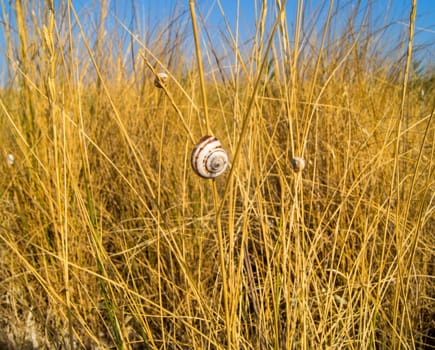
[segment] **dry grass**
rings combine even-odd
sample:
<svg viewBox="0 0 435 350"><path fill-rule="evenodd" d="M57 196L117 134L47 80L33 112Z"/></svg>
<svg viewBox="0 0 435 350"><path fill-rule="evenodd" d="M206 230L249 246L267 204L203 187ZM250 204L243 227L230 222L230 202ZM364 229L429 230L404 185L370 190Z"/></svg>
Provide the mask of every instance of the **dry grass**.
<svg viewBox="0 0 435 350"><path fill-rule="evenodd" d="M141 36L110 14L107 2L94 9L96 23L65 1L55 11L50 0L25 4L16 0L11 16L3 18L10 83L0 93L0 330L0 348L109 349L432 349L435 342L434 234L435 230L435 141L433 71L420 76L412 69L414 12L410 11L410 28L400 43L387 54L383 49L382 29L370 24L371 14L336 12L332 3L324 22L308 28L302 26L309 19L300 2L292 31L281 2L259 2L254 40L243 46L236 28L228 28L219 35L225 47L221 48L196 5L173 9L173 21ZM209 132L221 139L231 158L231 169L217 180L202 180L192 172L189 162L193 142ZM153 86L154 75L163 70L171 77L163 90ZM291 158L301 155L308 164L302 173L292 171ZM198 44L192 57L193 37L192 28ZM358 17L366 25L358 27L352 19ZM8 164L8 154L14 154L14 164ZM136 50L125 48L130 41Z"/></svg>

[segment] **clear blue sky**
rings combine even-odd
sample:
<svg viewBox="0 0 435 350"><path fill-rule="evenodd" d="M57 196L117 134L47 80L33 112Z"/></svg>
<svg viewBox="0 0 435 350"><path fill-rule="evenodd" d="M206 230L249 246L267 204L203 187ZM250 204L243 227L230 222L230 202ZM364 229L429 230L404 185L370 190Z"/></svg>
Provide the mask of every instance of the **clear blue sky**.
<svg viewBox="0 0 435 350"><path fill-rule="evenodd" d="M387 33L393 37L399 33L408 30L409 17L411 6L411 0L362 0L361 5L361 14L372 3L373 19L375 26L383 26L387 23L392 25ZM419 54L425 57L425 60L435 63L435 0L417 0L417 12L415 41L418 47L423 47ZM309 28L314 23L318 23L321 27L325 20L330 0L303 0L306 7L305 16L312 21L308 26ZM249 33L253 33L255 13L254 5L256 1L250 0L240 0L240 22L242 32ZM215 0L201 0L198 2L204 14L209 13L210 22L217 27L224 25ZM233 25L236 21L237 0L221 0L222 7ZM287 0L287 14L290 25L294 25L295 21L296 8L297 0ZM345 12L352 10L357 2L356 0L335 0L334 4ZM269 5L275 1L268 0ZM169 3L175 1L163 1ZM146 4L147 0L142 1Z"/></svg>
<svg viewBox="0 0 435 350"><path fill-rule="evenodd" d="M401 33L407 33L411 6L411 0L361 0L360 20L365 10L372 5L372 23L376 27L382 27L390 23L389 30L383 34L389 36L394 40ZM420 49L415 51L418 59L424 58L425 62L431 65L435 64L435 0L417 0L417 13L415 43ZM253 36L255 29L255 23L259 10L256 5L261 4L261 0L220 0L220 4L233 31L238 19L239 27L240 42L247 40ZM173 17L175 8L178 14L183 12L188 16L189 6L189 0L134 0L140 24L153 26L158 21L168 21ZM208 31L215 34L217 39L221 39L219 30L225 30L225 23L218 5L218 0L195 0L199 10L206 19ZM314 25L321 27L325 21L328 8L331 0L304 0L305 8L304 18L311 21L307 23L308 29ZM130 17L132 0L111 0L112 8L120 14L123 10L126 19ZM358 0L334 0L335 7L341 9L340 13L350 12L355 6ZM286 11L290 27L294 26L297 0L287 0ZM72 0L78 7L85 6L92 6L93 1L81 0ZM267 0L268 7L277 0ZM336 20L334 24L339 25L340 20Z"/></svg>
<svg viewBox="0 0 435 350"><path fill-rule="evenodd" d="M387 22L395 23L392 29L398 30L402 30L409 18L409 14L411 6L411 0L362 0L362 4L361 8L366 8L369 3L373 3L373 12L375 17L380 20L388 16ZM237 4L239 3L239 10L240 30L246 32L253 32L254 28L253 26L255 18L255 3L260 3L260 0L219 0L230 24L234 26L237 16ZM417 8L416 37L419 42L435 42L435 0L417 0ZM175 7L181 10L189 10L188 0L135 0L139 9L138 13L142 15L150 11L153 13L152 18L168 18L171 14L171 10ZM211 26L222 27L224 23L216 0L196 0L200 9L207 19ZM304 0L306 8L306 14L308 18L323 6L326 10L331 0ZM297 0L287 0L287 15L292 23L296 10L296 6ZM358 0L334 0L336 6L342 7L348 10L356 4ZM130 7L131 0L111 0L117 3L119 8L123 2L125 6ZM77 6L92 2L84 0L72 0ZM269 7L275 0L268 0Z"/></svg>
<svg viewBox="0 0 435 350"><path fill-rule="evenodd" d="M154 27L159 21L168 21L173 17L175 8L177 14L188 15L189 4L188 0L134 0L136 11L136 17L139 28L132 28L137 32L143 33L146 26ZM372 4L373 14L372 23L380 27L388 23L391 24L388 33L393 38L405 30L408 22L411 5L411 0L362 0L362 9L367 8L368 4ZM435 0L417 0L416 45L424 48L419 51L419 57L424 57L426 63L433 65L435 61ZM225 16L233 30L238 17L239 21L239 33L241 42L252 37L255 29L254 25L259 8L256 9L255 3L262 3L258 0L220 0ZM219 37L219 30L225 30L225 24L219 8L217 0L197 0L198 8L205 17L209 31ZM307 26L323 26L330 0L305 0L305 17L308 21ZM131 26L132 8L132 0L110 0L111 14L108 18L108 25L119 25L112 14L116 13L126 25ZM73 4L79 12L85 17L95 10L99 0L72 0ZM286 9L290 27L295 23L296 6L297 0L288 0ZM358 0L335 0L335 6L343 8L342 13L350 12ZM0 80L3 75L5 47L2 33L4 28L0 26ZM41 4L43 0L28 0L29 3ZM0 8L0 22L4 17ZM267 0L269 6L276 0ZM237 6L239 2L239 15L237 18ZM335 24L340 25L340 20L336 20ZM58 3L64 0L54 0ZM7 6L10 1L5 1ZM8 7L6 11L12 11Z"/></svg>

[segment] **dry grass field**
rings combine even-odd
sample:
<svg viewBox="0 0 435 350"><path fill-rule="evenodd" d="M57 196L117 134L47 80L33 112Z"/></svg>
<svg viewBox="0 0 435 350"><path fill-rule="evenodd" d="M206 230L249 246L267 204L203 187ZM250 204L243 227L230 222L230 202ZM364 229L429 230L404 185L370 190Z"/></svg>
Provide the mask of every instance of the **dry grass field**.
<svg viewBox="0 0 435 350"><path fill-rule="evenodd" d="M389 23L379 26L372 21L373 13L356 0L353 11L340 10L332 2L325 2L325 15L315 22L299 0L296 14L286 14L283 0L257 2L258 15L249 42L241 42L238 27L224 26L219 34L209 29L206 16L192 0L172 9L173 20L139 32L103 1L89 13L77 10L70 1L10 1L11 11L5 11L7 1L0 0L8 79L0 93L0 349L435 349L435 173L435 70L417 68L414 43L415 1L410 1L408 23L395 40L383 35ZM193 146L203 135L215 135L228 153L230 164L223 176L207 180L196 175L189 164ZM155 75L164 71L169 77L161 89L154 85ZM307 166L301 171L293 171L292 158L303 157Z"/></svg>

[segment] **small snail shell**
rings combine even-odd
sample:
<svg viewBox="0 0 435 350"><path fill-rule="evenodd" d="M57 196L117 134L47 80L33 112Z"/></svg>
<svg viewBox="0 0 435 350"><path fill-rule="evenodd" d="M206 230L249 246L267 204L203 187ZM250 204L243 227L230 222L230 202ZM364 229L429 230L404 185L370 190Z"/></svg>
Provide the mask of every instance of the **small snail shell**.
<svg viewBox="0 0 435 350"><path fill-rule="evenodd" d="M203 136L195 146L192 152L191 159L192 167L196 174L204 178L215 178L221 175L226 169L228 165L228 155L217 138L213 136Z"/></svg>
<svg viewBox="0 0 435 350"><path fill-rule="evenodd" d="M7 156L7 162L9 166L12 166L14 164L15 160L14 156L12 155L14 154L9 153Z"/></svg>
<svg viewBox="0 0 435 350"><path fill-rule="evenodd" d="M166 83L169 77L168 76L166 73L160 72L160 74L159 72L155 78L154 83L154 85L158 88L163 88L163 87Z"/></svg>
<svg viewBox="0 0 435 350"><path fill-rule="evenodd" d="M305 167L305 161L303 158L299 157L294 157L291 161L293 168L295 172L301 172Z"/></svg>

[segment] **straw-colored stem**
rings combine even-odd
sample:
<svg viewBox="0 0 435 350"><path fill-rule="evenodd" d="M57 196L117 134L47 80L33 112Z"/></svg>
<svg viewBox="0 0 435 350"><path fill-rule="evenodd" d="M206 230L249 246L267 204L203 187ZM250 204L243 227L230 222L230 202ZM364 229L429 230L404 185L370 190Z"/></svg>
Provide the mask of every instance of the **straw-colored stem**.
<svg viewBox="0 0 435 350"><path fill-rule="evenodd" d="M397 249L398 282L395 291L393 305L394 310L393 315L393 323L392 328L400 332L393 332L392 343L392 349L397 349L402 348L401 339L403 339L403 331L404 325L410 318L406 297L406 292L404 289L407 271L405 270L406 264L405 252L406 254L404 230L400 227L402 218L401 211L403 209L401 205L403 198L403 191L401 188L401 178L399 170L399 162L401 145L403 140L400 136L405 114L405 105L408 86L409 74L411 65L417 4L417 0L412 0L409 23L409 33L406 56L406 62L402 90L401 106L400 115L397 122L395 152L393 174L393 180L391 184L390 194L393 198L393 188L396 193L396 222L395 224L396 230L395 234ZM399 317L399 309L403 310ZM400 325L396 324L400 321Z"/></svg>
<svg viewBox="0 0 435 350"><path fill-rule="evenodd" d="M182 113L180 109L174 99L172 95L168 89L165 85L162 85L161 89L163 90L165 94L168 98L171 104L178 116L182 124L184 129L188 135L191 142L193 145L196 142L191 130ZM142 59L143 58L145 63L155 76L157 76L158 72L154 69L149 61L145 56L146 55L142 55Z"/></svg>
<svg viewBox="0 0 435 350"><path fill-rule="evenodd" d="M274 36L280 22L282 13L284 12L286 1L284 1L282 5L281 9L273 25L263 57L254 85L251 97L249 100L244 117L242 122L240 135L239 136L237 145L235 150L231 168L227 180L225 188L223 197L218 211L218 215L223 208L224 201L230 187L230 183L234 174L241 151L241 147L247 132L251 115L251 111L257 97L257 92L259 88L262 77L262 75L268 61L268 56L273 43Z"/></svg>
<svg viewBox="0 0 435 350"><path fill-rule="evenodd" d="M205 82L202 62L200 45L196 19L195 5L194 0L189 0L191 18L192 22L192 26L194 37L195 47L197 59L197 65L199 74L201 90L202 100L203 102L204 116L206 124L207 133L212 136L212 132L209 119L208 110L207 98L206 91L206 86Z"/></svg>
<svg viewBox="0 0 435 350"><path fill-rule="evenodd" d="M219 199L215 178L212 182L214 205L216 213L216 221L220 260L222 278L223 298L225 318L225 324L228 349L232 348L233 341L232 332L231 318L229 304L229 296L227 276L227 266L225 261L226 251L224 243L221 218L219 211L218 213L219 203ZM194 0L189 0L192 25L194 37L198 71L199 71L201 91L207 134L212 135L212 133L209 119L206 90L200 46L198 31L196 21L195 5Z"/></svg>

